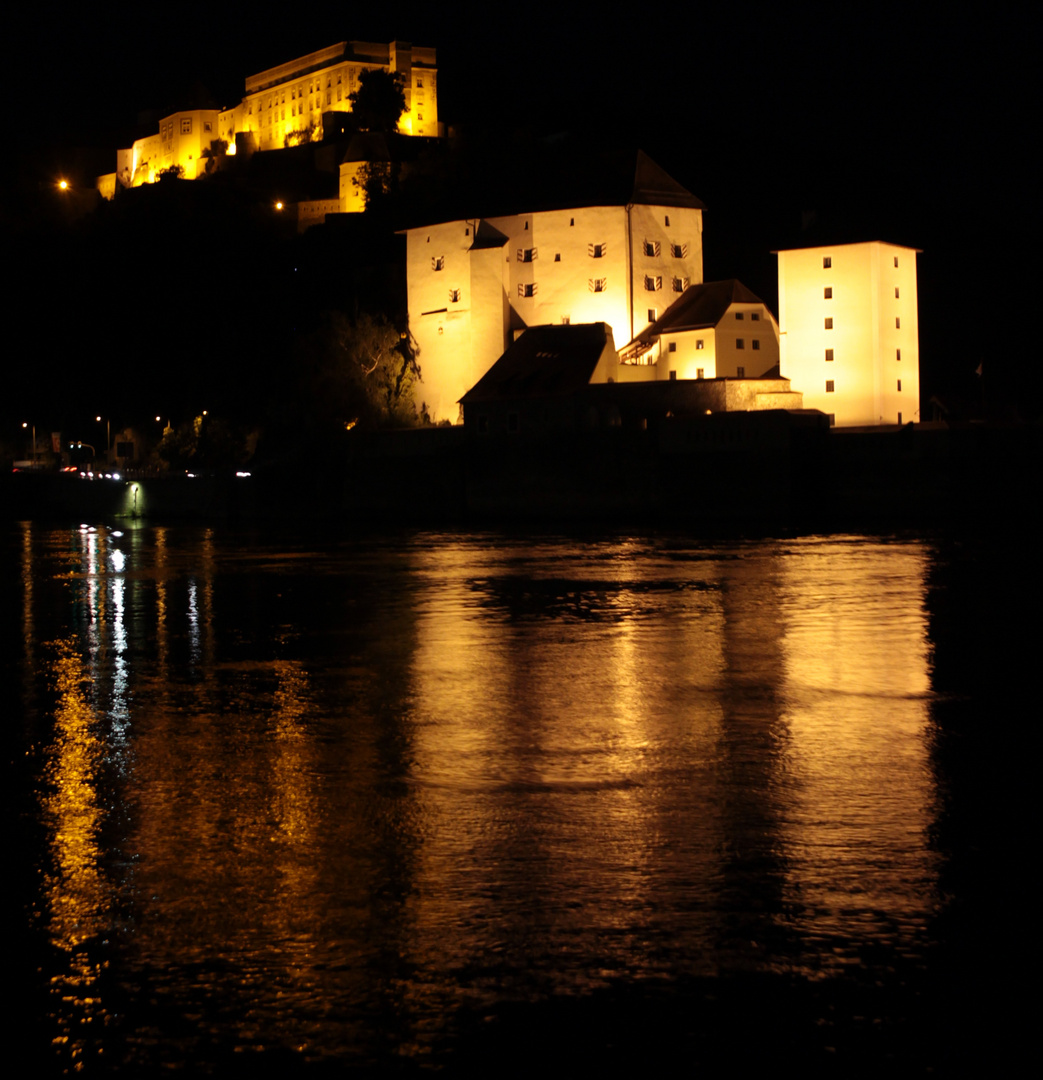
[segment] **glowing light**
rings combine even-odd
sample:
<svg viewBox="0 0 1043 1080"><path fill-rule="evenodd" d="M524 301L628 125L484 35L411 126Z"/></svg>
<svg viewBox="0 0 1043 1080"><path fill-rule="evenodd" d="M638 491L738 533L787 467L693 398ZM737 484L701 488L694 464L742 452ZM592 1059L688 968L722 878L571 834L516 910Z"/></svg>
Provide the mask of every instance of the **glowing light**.
<svg viewBox="0 0 1043 1080"><path fill-rule="evenodd" d="M64 191L68 190L69 186L68 182L64 178L58 182L58 186L59 190Z"/></svg>
<svg viewBox="0 0 1043 1080"><path fill-rule="evenodd" d="M284 204L280 201L275 202L275 210L279 211L283 210Z"/></svg>

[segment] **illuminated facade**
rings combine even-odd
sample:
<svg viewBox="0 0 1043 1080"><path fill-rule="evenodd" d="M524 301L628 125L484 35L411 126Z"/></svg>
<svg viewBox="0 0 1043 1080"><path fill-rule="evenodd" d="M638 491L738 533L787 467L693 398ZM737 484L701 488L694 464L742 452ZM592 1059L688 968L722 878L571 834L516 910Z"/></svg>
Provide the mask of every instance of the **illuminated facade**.
<svg viewBox="0 0 1043 1080"><path fill-rule="evenodd" d="M779 365L779 332L774 317L765 304L737 280L692 285L656 320L620 351L619 382L636 381L730 378L757 378Z"/></svg>
<svg viewBox="0 0 1043 1080"><path fill-rule="evenodd" d="M458 401L492 366L519 332L536 324L605 323L617 339L629 340L656 319L690 285L702 282L702 203L647 158L639 153L631 198L618 205L585 205L495 217L458 220L407 230L407 278L410 330L419 347L423 380L419 393L433 420L458 420Z"/></svg>
<svg viewBox="0 0 1043 1080"><path fill-rule="evenodd" d="M110 198L117 182L127 187L154 181L162 170L180 166L184 178L195 179L205 171L204 152L216 138L226 141L230 155L235 153L237 135L248 136L255 150L272 150L322 139L324 114L351 111L350 94L358 90L361 72L374 69L400 75L407 106L398 123L400 134L436 137L439 133L437 106L437 70L435 49L398 41L385 44L355 41L339 43L246 78L244 97L238 105L225 110L196 110L175 113L161 120L158 133L136 141L131 148L117 151L117 172L98 179L98 188Z"/></svg>
<svg viewBox="0 0 1043 1080"><path fill-rule="evenodd" d="M805 404L829 414L836 426L899 424L920 420L916 249L877 242L777 251L779 280L780 370L804 395Z"/></svg>

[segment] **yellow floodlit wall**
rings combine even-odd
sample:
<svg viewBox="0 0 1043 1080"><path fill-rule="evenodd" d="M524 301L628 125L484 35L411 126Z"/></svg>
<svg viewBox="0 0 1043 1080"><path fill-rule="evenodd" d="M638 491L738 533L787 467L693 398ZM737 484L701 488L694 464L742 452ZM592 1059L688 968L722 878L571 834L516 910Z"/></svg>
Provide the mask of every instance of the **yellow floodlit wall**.
<svg viewBox="0 0 1043 1080"><path fill-rule="evenodd" d="M434 419L458 421L458 400L496 361L519 331L533 325L606 322L617 340L630 340L671 303L687 285L702 282L702 218L700 209L636 205L583 207L489 218L484 223L503 238L492 249L487 239L473 251L478 220L461 220L407 231L407 280L410 329L420 348L419 362L423 373L421 395Z"/></svg>
<svg viewBox="0 0 1043 1080"><path fill-rule="evenodd" d="M804 396L805 406L831 414L837 427L905 423L920 419L916 249L878 242L778 251L779 271L780 370Z"/></svg>

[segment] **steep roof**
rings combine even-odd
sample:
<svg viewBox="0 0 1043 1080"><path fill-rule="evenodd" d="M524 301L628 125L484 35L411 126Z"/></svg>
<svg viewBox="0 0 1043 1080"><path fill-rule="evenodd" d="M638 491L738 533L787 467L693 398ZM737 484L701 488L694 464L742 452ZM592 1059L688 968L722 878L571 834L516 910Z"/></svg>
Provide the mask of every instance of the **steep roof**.
<svg viewBox="0 0 1043 1080"><path fill-rule="evenodd" d="M705 209L704 204L667 173L642 151L638 151L634 179L634 184L630 202L634 204L685 207Z"/></svg>
<svg viewBox="0 0 1043 1080"><path fill-rule="evenodd" d="M541 326L528 329L505 352L489 370L461 399L464 403L501 398L529 397L567 394L587 385L608 342L609 332L605 323Z"/></svg>
<svg viewBox="0 0 1043 1080"><path fill-rule="evenodd" d="M654 322L644 329L622 352L628 351L634 344L648 345L662 334L693 329L716 327L732 303L764 303L737 279L727 279L722 281L705 283L691 286Z"/></svg>

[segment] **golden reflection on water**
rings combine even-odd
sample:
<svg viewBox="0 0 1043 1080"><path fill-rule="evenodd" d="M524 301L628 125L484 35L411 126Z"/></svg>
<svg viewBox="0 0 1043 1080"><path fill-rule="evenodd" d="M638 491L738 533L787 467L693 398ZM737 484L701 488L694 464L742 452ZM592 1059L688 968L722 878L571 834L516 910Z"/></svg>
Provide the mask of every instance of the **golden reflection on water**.
<svg viewBox="0 0 1043 1080"><path fill-rule="evenodd" d="M616 980L755 969L821 973L860 960L867 945L909 946L933 910L936 870L928 841L936 800L928 746L929 650L924 604L927 546L836 538L705 547L641 538L586 543L438 537L401 545L384 557L347 554L316 575L342 608L290 607L263 632L229 602L228 552L210 529L192 537L157 528L133 541L85 530L70 534L69 625L48 660L57 694L45 811L53 857L44 897L52 940L71 957L60 991L83 1017L98 1012L86 942L112 931L116 890L135 913L125 967L148 973L155 991L242 998L235 1045L288 1044L320 1057L342 1044L326 1030L334 1003L388 999L402 1024L403 1053L420 1052L423 1025L460 1000L584 991ZM133 873L111 883L103 870L99 773L106 762L119 773ZM266 604L289 604L309 565L295 552L248 579ZM346 572L374 578L373 597L337 590ZM21 611L27 642L38 623L30 584ZM23 534L23 578L36 573L30 532ZM202 985L178 989L175 971L195 971Z"/></svg>

